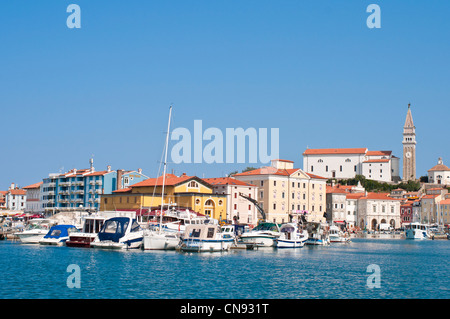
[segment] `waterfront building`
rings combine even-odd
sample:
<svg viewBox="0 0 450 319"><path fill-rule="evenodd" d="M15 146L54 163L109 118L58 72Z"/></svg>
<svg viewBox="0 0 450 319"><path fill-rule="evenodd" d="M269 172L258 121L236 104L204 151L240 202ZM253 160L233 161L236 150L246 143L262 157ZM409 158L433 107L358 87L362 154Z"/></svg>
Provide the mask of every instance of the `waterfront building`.
<svg viewBox="0 0 450 319"><path fill-rule="evenodd" d="M439 208L438 210L440 218L438 222L442 225L449 225L450 223L450 198L446 198L448 199L441 200L439 203Z"/></svg>
<svg viewBox="0 0 450 319"><path fill-rule="evenodd" d="M42 201L43 209L48 212L55 212L59 210L67 210L88 209L95 211L99 209L100 205L100 196L103 194L110 194L114 191L141 182L149 177L143 175L141 170L135 171L111 170L111 166L108 165L106 170L102 171L95 171L93 164L93 160L90 159L90 169L74 169L62 174L49 174L48 178L43 179L42 192Z"/></svg>
<svg viewBox="0 0 450 319"><path fill-rule="evenodd" d="M403 148L403 181L414 180L416 179L416 140L415 127L413 121L410 104L408 104L408 109L403 130L403 142L402 140Z"/></svg>
<svg viewBox="0 0 450 319"><path fill-rule="evenodd" d="M6 197L7 191L0 191L0 210L6 210Z"/></svg>
<svg viewBox="0 0 450 319"><path fill-rule="evenodd" d="M170 174L166 174L165 179L161 176L156 178L150 178L125 188L114 191L110 194L102 194L100 211L115 210L133 210L137 212L139 216L153 210L161 208L162 200L162 188L164 179L164 206L169 205L174 208L182 209L188 209L201 214L220 220L225 220L227 217L227 194L222 194L214 193L212 185L201 179L195 176L189 176L184 173L180 176Z"/></svg>
<svg viewBox="0 0 450 319"><path fill-rule="evenodd" d="M240 195L241 193L246 196L258 201L258 187L255 185L241 181L231 177L223 177L219 178L204 178L203 180L213 186L213 193L218 194L227 194L226 220L231 221L235 221L242 224L249 224L256 225L258 221L258 211L255 205L250 201Z"/></svg>
<svg viewBox="0 0 450 319"><path fill-rule="evenodd" d="M411 224L409 223L413 222L413 201L408 201L406 202L401 204L401 226L404 227L406 223L407 224Z"/></svg>
<svg viewBox="0 0 450 319"><path fill-rule="evenodd" d="M339 184L335 186L326 186L326 211L327 221L330 223L342 223L346 222L346 196L349 192Z"/></svg>
<svg viewBox="0 0 450 319"><path fill-rule="evenodd" d="M441 157L438 160L437 165L433 166L432 168L428 170L428 182L431 183L446 185L450 185L450 168L443 164L443 161Z"/></svg>
<svg viewBox="0 0 450 319"><path fill-rule="evenodd" d="M293 214L305 214L308 221L324 222L326 220L324 216L326 209L326 178L314 174L308 173L298 168L294 168L294 161L277 159L271 161L271 166L265 167L232 175L234 178L258 186L258 202L260 207L265 211L267 220L272 222L281 223L289 222Z"/></svg>
<svg viewBox="0 0 450 319"><path fill-rule="evenodd" d="M347 193L346 196L346 214L345 219L348 228L353 228L358 227L358 203L359 199L365 196L365 192L357 192L353 193Z"/></svg>
<svg viewBox="0 0 450 319"><path fill-rule="evenodd" d="M358 214L359 226L363 229L378 230L379 223L389 223L394 228L400 228L400 210L401 200L390 197L388 193L377 193L369 192L358 200Z"/></svg>
<svg viewBox="0 0 450 319"><path fill-rule="evenodd" d="M6 193L5 198L6 209L14 211L24 211L26 207L26 190L21 189L17 187L13 182Z"/></svg>
<svg viewBox="0 0 450 319"><path fill-rule="evenodd" d="M43 211L41 196L43 182L39 182L34 184L23 187L24 190L26 190L26 205L25 212L29 213L34 214L42 213Z"/></svg>
<svg viewBox="0 0 450 319"><path fill-rule="evenodd" d="M342 179L348 179L353 178L357 175L364 175L366 179L376 180L382 182L395 182L400 180L399 173L399 158L392 155L392 151L370 151L366 148L334 148L330 149L308 149L303 152L303 170L308 173L316 174L327 178Z"/></svg>
<svg viewBox="0 0 450 319"><path fill-rule="evenodd" d="M444 188L430 188L425 190L426 194L421 197L421 221L424 223L437 223L439 218L438 209L439 209L438 205L442 200L446 199L446 195L448 194L448 190Z"/></svg>

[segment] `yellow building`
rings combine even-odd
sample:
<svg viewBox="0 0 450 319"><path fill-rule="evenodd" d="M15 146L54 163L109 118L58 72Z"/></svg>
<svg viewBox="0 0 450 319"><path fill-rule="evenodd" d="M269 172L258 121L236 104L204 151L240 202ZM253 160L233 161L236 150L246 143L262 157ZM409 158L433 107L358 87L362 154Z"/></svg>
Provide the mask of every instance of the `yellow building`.
<svg viewBox="0 0 450 319"><path fill-rule="evenodd" d="M179 177L172 174L166 174L164 185L164 208L167 205L181 209L190 209L196 212L219 220L226 219L227 198L225 194L213 194L213 186L201 179L195 176L188 176L185 174ZM139 183L133 185L128 188L115 191L109 195L102 195L100 210L105 211L136 210L137 212L147 210L159 209L161 205L163 181L163 176L156 178L150 178Z"/></svg>

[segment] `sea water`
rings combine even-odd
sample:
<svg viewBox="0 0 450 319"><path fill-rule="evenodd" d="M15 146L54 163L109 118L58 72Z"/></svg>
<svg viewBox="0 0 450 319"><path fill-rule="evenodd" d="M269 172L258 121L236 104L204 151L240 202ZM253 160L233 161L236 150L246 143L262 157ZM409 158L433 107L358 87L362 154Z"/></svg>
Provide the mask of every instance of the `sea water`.
<svg viewBox="0 0 450 319"><path fill-rule="evenodd" d="M450 240L426 240L422 241L385 239L354 239L350 244L334 243L329 246L307 246L296 249L283 249L263 248L256 250L233 250L221 253L184 253L173 251L146 251L138 250L110 251L95 249L30 245L7 241L0 241L0 278L1 298L54 299L113 299L289 299L346 298L364 299L369 298L412 298L429 299L450 298L450 278L449 274ZM68 277L72 275L70 265L79 266L79 288L68 285ZM374 275L379 285L371 284ZM373 273L371 265L376 265L377 272Z"/></svg>

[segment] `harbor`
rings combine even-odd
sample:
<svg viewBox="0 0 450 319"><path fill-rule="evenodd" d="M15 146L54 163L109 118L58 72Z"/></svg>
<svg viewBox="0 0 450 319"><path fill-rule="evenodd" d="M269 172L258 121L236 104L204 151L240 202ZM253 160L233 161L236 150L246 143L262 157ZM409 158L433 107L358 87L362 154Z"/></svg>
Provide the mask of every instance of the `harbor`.
<svg viewBox="0 0 450 319"><path fill-rule="evenodd" d="M2 298L103 299L107 298L130 299L211 299L236 299L245 298L268 299L306 299L327 298L388 299L397 298L446 299L450 297L450 280L445 266L450 256L449 242L426 240L420 241L381 239L354 238L350 243L325 246L313 246L307 245L300 249L278 249L271 247L259 248L254 250L240 249L210 253L184 253L174 250L167 251L131 250L110 250L22 244L9 240L0 241L0 260L2 272L0 283L3 289ZM80 289L70 289L65 285L68 277L67 267L74 264L80 266L81 284ZM367 269L370 264L380 265L381 287L373 290L367 286L368 273Z"/></svg>

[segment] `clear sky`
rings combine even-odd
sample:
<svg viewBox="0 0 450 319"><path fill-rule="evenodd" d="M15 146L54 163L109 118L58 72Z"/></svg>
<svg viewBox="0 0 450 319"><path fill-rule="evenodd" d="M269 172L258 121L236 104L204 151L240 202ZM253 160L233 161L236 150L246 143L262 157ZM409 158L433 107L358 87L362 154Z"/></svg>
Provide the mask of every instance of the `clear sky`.
<svg viewBox="0 0 450 319"><path fill-rule="evenodd" d="M167 123L168 107L173 102L173 127L193 128L194 120L203 120L203 128L280 128L280 158L296 161L294 166L302 168L302 152L307 148L366 147L372 150L392 150L396 156L402 157L402 130L409 102L411 103L417 138L417 176L423 176L442 156L445 164L450 165L450 150L447 136L450 111L450 1L434 1L236 0L155 1L91 0L0 1L0 132L2 139L0 150L0 189L6 189L11 182L24 186L40 181L51 173L77 168L87 168L93 153L95 170L104 170L108 164L114 169L141 169L153 178L158 171ZM169 164L168 170L203 177L216 177L257 164ZM68 29L66 7L73 2L81 7L81 29ZM366 7L373 2L381 7L381 29L368 29Z"/></svg>

